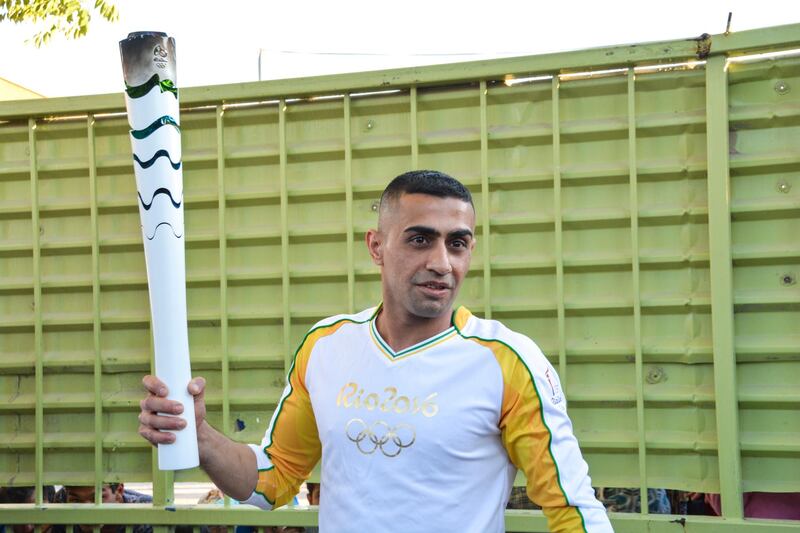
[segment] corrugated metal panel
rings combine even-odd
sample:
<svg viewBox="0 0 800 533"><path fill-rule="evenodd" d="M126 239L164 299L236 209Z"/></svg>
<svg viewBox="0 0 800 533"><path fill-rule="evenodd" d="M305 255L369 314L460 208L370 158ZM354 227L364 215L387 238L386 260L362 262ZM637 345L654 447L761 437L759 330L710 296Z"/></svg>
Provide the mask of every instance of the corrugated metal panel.
<svg viewBox="0 0 800 533"><path fill-rule="evenodd" d="M271 102L225 105L241 96L239 88L220 88L211 105L182 111L190 342L194 373L208 378L209 420L238 441L259 441L282 388L286 366L305 331L320 318L377 304L381 281L362 244L365 231L376 223L376 202L388 179L410 168L438 168L469 184L478 210L478 246L459 300L480 315L496 318L535 339L561 373L577 433L597 486L687 489L735 495L740 491L800 491L800 428L796 415L800 369L798 258L800 160L796 148L800 133L800 60L790 57L727 65L721 55L677 68L647 69L622 61L620 71L598 76L557 75L508 86L498 77L459 77L444 67L439 85L431 70L424 86L404 82L395 92L358 96L365 80L341 78L331 99L295 99L308 91L296 85ZM44 121L33 112L27 122L0 124L0 415L0 484L127 482L153 480L150 447L136 433L141 376L150 370L149 308L127 124L121 115ZM109 110L106 97L65 102L62 115L75 108ZM171 475L156 477L157 494L168 498ZM572 63L578 55L565 54L564 66L593 68L607 63ZM175 474L178 481L203 479L197 470ZM529 74L543 59L531 57L530 66L509 73ZM741 516L741 504L727 503L728 516Z"/></svg>
<svg viewBox="0 0 800 533"><path fill-rule="evenodd" d="M800 472L800 418L796 415L800 402L800 331L797 326L800 320L800 287L796 284L800 270L800 154L797 149L800 129L800 60L794 58L738 65L729 72L731 194L734 317L743 490L751 491L767 486L772 490L796 491Z"/></svg>

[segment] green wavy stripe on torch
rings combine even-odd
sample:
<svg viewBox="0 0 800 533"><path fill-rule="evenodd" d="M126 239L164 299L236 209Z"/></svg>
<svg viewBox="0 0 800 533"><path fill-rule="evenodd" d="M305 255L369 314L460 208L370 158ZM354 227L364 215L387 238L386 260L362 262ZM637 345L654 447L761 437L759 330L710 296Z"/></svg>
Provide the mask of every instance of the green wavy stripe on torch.
<svg viewBox="0 0 800 533"><path fill-rule="evenodd" d="M169 125L175 127L178 132L180 132L180 127L175 120L175 119L168 115L164 115L156 120L144 129L136 130L131 130L131 135L135 138L140 140L145 138L163 126Z"/></svg>
<svg viewBox="0 0 800 533"><path fill-rule="evenodd" d="M141 85L135 86L131 86L126 83L126 92L130 98L139 98L147 94L155 86L159 86L162 93L167 91L172 93L177 100L178 94L177 95L178 90L173 81L168 79L160 80L158 74L154 74L148 81Z"/></svg>

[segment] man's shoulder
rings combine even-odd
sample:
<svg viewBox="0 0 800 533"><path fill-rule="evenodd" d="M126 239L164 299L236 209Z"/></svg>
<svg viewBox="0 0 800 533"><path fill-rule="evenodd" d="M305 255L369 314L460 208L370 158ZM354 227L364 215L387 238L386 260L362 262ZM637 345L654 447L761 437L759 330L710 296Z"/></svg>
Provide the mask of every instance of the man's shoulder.
<svg viewBox="0 0 800 533"><path fill-rule="evenodd" d="M152 496L129 489L125 489L123 493L123 499L124 503L152 503Z"/></svg>
<svg viewBox="0 0 800 533"><path fill-rule="evenodd" d="M549 385L551 393L550 398L553 405L561 404L561 409L567 404L562 404L563 395L555 369L536 343L528 336L513 330L497 320L482 319L471 316L461 332L463 338L476 340L491 350L503 372L504 378L512 381L519 380L523 382L541 380Z"/></svg>
<svg viewBox="0 0 800 533"><path fill-rule="evenodd" d="M310 334L321 329L330 328L340 324L346 323L363 324L369 322L374 315L377 309L375 306L354 314L341 314L330 316L319 321L307 332Z"/></svg>
<svg viewBox="0 0 800 533"><path fill-rule="evenodd" d="M462 337L482 342L491 346L502 347L519 357L524 359L544 357L543 353L535 341L526 335L511 329L498 320L481 318L475 316L470 313L462 322L461 327L456 326ZM464 313L460 309L458 313Z"/></svg>
<svg viewBox="0 0 800 533"><path fill-rule="evenodd" d="M319 321L310 328L300 344L300 349L304 348L307 349L311 348L320 338L327 337L341 330L341 326L348 324L352 324L359 325L368 323L375 314L377 309L373 307L354 314L341 314L328 317Z"/></svg>

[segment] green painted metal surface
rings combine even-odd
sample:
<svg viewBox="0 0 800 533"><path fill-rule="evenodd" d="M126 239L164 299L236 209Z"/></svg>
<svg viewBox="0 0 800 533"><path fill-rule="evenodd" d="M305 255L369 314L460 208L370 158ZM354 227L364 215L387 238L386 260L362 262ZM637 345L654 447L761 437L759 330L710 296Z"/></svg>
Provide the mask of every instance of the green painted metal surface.
<svg viewBox="0 0 800 533"><path fill-rule="evenodd" d="M711 56L699 62L696 39L450 66L190 89L182 94L190 348L194 373L207 377L210 422L243 443L259 441L281 391L289 358L305 331L319 318L377 304L381 280L362 243L365 231L375 224L377 199L388 180L409 168L438 168L470 185L478 212L478 246L459 300L478 314L500 320L535 339L561 373L577 435L596 486L678 489L722 493L725 520L690 518L685 531L777 531L791 526L742 521L741 491L800 491L800 333L800 239L800 58L789 56L731 63L727 58L800 46L800 25L711 37ZM42 485L154 481L155 509L141 510L101 507L48 509L45 515L76 523L139 523L140 515L155 524L313 523L316 514L293 510L267 517L241 509L164 511L174 501L172 482L205 479L199 470L165 474L155 469L152 449L136 434L142 375L151 370L151 344L146 280L127 127L120 95L0 104L0 200L0 485L35 485L40 506ZM651 515L613 518L618 531L673 531L677 524ZM2 507L4 522L43 522L44 508ZM538 513L509 513L509 530L542 531L545 523ZM528 83L504 83L504 79L539 76ZM657 68L648 65L687 61L683 66Z"/></svg>

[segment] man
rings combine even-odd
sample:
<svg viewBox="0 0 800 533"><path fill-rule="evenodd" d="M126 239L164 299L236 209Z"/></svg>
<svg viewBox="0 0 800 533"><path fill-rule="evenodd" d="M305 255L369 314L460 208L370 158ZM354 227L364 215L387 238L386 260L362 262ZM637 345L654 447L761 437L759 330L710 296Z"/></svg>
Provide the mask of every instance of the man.
<svg viewBox="0 0 800 533"><path fill-rule="evenodd" d="M201 466L224 492L247 503L269 509L289 502L321 456L321 481L326 490L320 501L320 531L418 532L422 531L503 532L504 510L517 467L526 472L530 498L543 507L552 531L597 533L612 531L603 507L596 499L567 414L556 372L532 341L497 322L478 319L462 306L454 311L452 305L468 269L474 245L475 211L469 191L455 179L436 171L415 171L394 178L382 195L377 229L366 232L366 245L374 263L381 268L383 304L358 314L333 316L320 322L310 330L296 352L286 388L260 446L235 444L210 427L206 421L202 378L191 381L189 391L195 396ZM181 405L165 399L165 386L149 375L143 381L150 394L142 403L140 434L153 443L172 443L173 435L158 430L183 428L181 419L155 413L181 413Z"/></svg>
<svg viewBox="0 0 800 533"><path fill-rule="evenodd" d="M101 498L103 503L152 503L152 498L148 495L126 489L122 483L103 483ZM65 486L58 498L65 503L73 504L77 503L84 504L95 504L95 490L93 485L87 486ZM124 533L126 526L108 525L102 525L100 533ZM93 525L76 525L73 529L73 533L92 533ZM146 525L133 525L133 533L152 533L152 526Z"/></svg>
<svg viewBox="0 0 800 533"><path fill-rule="evenodd" d="M743 492L744 518L751 518L789 520L800 520L800 493L796 492L779 493L761 492ZM707 493L705 497L705 502L715 516L722 516L720 493Z"/></svg>
<svg viewBox="0 0 800 533"><path fill-rule="evenodd" d="M321 489L321 485L318 483L307 482L306 484L308 493L307 497L309 505L315 506L319 506L320 500ZM319 533L319 528L315 526L313 527L305 527L305 533Z"/></svg>
<svg viewBox="0 0 800 533"><path fill-rule="evenodd" d="M27 487L14 487L0 488L0 503L17 504L35 504L35 487L29 486ZM18 524L8 527L0 524L0 533L10 532L17 533L33 533L35 530L35 526L31 524ZM45 485L43 488L43 503L51 503L55 501L55 488L51 485ZM50 525L45 524L41 526L41 533L50 533L54 528Z"/></svg>
<svg viewBox="0 0 800 533"><path fill-rule="evenodd" d="M149 495L126 489L123 483L103 483L101 498L103 503L151 503L153 498ZM93 504L95 500L95 495L94 486L65 486L63 489L65 503L89 503Z"/></svg>
<svg viewBox="0 0 800 533"><path fill-rule="evenodd" d="M304 528L292 527L274 526L262 528L258 528L249 526L235 526L234 533L307 533ZM197 502L199 504L209 504L224 505L224 496L218 488L212 489ZM228 526L202 526L199 533L228 533ZM240 503L233 500L232 503L237 505Z"/></svg>
<svg viewBox="0 0 800 533"><path fill-rule="evenodd" d="M603 504L609 512L639 513L641 508L640 495L641 492L639 488L606 488L598 488L598 498ZM647 489L648 502L647 502L649 514L670 514L672 511L671 504L666 489Z"/></svg>

